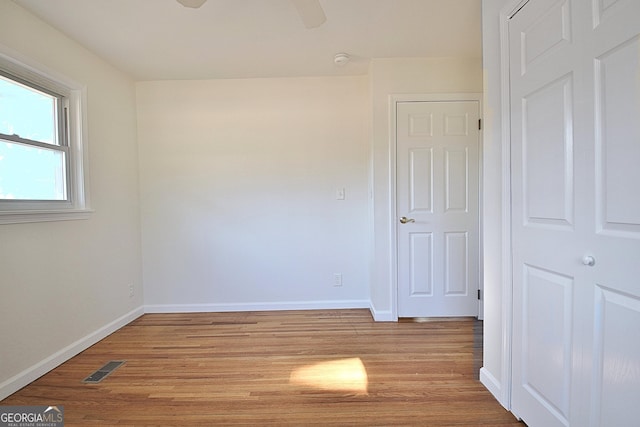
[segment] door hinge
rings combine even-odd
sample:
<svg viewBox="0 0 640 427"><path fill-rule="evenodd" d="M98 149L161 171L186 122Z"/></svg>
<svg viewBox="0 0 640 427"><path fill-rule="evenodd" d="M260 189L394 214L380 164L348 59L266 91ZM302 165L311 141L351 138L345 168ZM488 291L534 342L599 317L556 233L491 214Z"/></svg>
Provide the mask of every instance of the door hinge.
<svg viewBox="0 0 640 427"><path fill-rule="evenodd" d="M478 130L481 130L482 128L482 121L480 118L478 121Z"/></svg>
<svg viewBox="0 0 640 427"><path fill-rule="evenodd" d="M477 291L477 299L480 300L481 300L481 291L479 288Z"/></svg>

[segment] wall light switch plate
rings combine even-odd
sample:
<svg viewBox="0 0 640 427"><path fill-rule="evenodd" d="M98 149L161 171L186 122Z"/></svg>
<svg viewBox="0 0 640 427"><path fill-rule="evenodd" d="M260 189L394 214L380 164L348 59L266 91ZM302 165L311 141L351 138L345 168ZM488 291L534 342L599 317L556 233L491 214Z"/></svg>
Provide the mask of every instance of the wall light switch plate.
<svg viewBox="0 0 640 427"><path fill-rule="evenodd" d="M336 199L339 200L345 200L345 188L340 188L336 190Z"/></svg>

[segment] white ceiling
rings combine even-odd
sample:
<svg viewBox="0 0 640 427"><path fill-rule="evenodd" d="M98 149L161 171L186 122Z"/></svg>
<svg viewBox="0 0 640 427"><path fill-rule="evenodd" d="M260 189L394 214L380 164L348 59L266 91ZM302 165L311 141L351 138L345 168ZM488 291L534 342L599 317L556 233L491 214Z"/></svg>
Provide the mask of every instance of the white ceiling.
<svg viewBox="0 0 640 427"><path fill-rule="evenodd" d="M174 0L13 0L138 80L355 75L366 74L370 58L421 57L481 57L480 0L319 0L328 19L324 24L314 29L305 28L291 0L209 0L199 9L185 8ZM337 67L332 60L337 52L345 52L353 57L345 67Z"/></svg>

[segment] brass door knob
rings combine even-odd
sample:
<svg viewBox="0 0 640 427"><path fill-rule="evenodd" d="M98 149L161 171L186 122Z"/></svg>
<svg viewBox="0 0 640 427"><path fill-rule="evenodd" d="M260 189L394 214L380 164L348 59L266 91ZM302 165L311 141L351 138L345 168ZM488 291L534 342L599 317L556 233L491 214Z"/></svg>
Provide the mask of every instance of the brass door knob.
<svg viewBox="0 0 640 427"><path fill-rule="evenodd" d="M409 223L415 223L415 219L411 218L408 218L403 216L399 219L400 223L404 224Z"/></svg>

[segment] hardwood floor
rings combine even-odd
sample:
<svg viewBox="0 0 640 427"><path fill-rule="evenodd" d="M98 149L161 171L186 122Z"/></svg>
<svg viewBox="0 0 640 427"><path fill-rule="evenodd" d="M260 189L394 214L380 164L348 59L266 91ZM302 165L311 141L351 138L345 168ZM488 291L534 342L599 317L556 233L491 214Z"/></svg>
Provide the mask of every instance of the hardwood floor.
<svg viewBox="0 0 640 427"><path fill-rule="evenodd" d="M358 426L524 426L502 407L477 380L481 349L481 323L475 320L383 323L375 323L367 310L173 314L146 314L1 402L0 405L64 405L65 426L227 425ZM110 360L128 361L98 384L83 384L82 380Z"/></svg>

